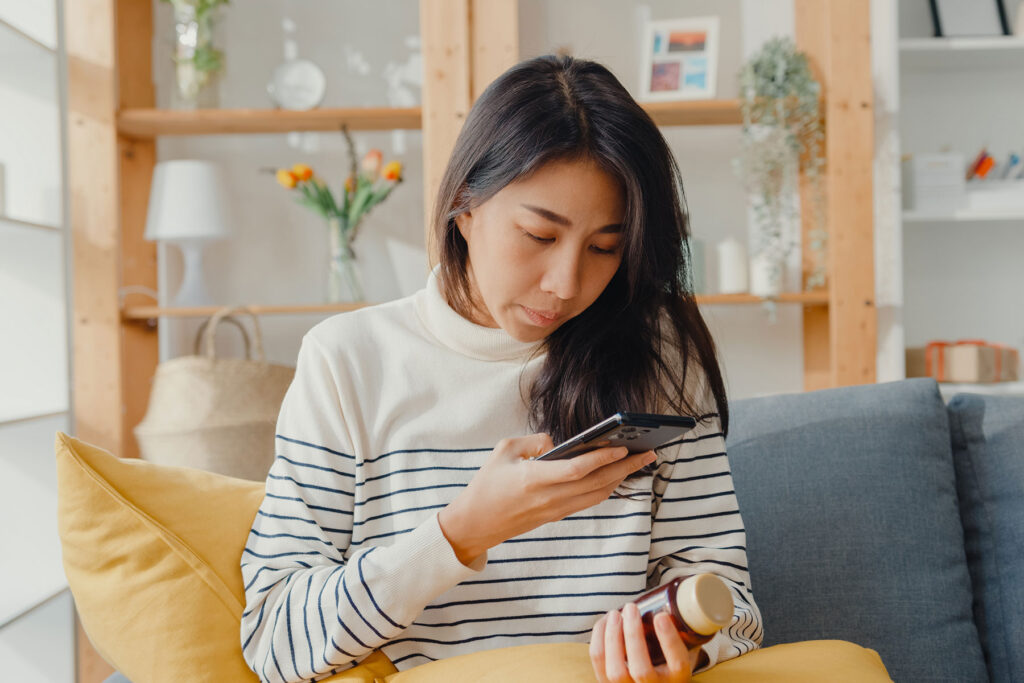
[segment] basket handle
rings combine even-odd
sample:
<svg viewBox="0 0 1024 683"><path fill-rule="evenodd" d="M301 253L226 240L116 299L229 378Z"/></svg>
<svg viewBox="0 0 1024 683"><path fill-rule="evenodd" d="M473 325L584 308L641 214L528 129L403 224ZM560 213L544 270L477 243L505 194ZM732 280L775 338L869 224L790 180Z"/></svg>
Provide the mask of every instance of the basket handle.
<svg viewBox="0 0 1024 683"><path fill-rule="evenodd" d="M258 317L250 307L244 306L237 307L226 307L219 310L207 320L209 324L203 332L203 346L205 355L211 359L215 358L214 339L217 325L226 317L236 313L246 313L252 318L254 330L254 338L253 343L255 359L260 362L265 362L265 357L262 339L262 335ZM253 360L252 356L247 347L247 359Z"/></svg>
<svg viewBox="0 0 1024 683"><path fill-rule="evenodd" d="M245 348L245 357L249 358L251 353L250 350L250 339L247 331L244 325L235 318L231 316L225 316L220 322L230 323L237 327L241 333ZM211 318L207 318L202 323L196 333L193 351L196 356L200 355L200 344Z"/></svg>

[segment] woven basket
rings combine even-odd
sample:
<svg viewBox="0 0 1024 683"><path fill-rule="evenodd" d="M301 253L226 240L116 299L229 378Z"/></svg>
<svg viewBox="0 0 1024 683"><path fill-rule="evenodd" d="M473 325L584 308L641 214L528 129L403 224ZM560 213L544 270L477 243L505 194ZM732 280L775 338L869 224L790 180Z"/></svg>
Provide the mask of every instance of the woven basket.
<svg viewBox="0 0 1024 683"><path fill-rule="evenodd" d="M294 368L266 363L259 322L252 309L243 308L223 308L205 322L197 333L194 355L175 358L160 364L155 374L146 415L134 430L143 459L161 464L197 468L236 477L260 481L265 479L275 454L275 427L281 404L294 375ZM213 340L219 323L226 320L239 327L245 340L246 358L216 358ZM247 312L253 320L255 359L244 327L229 314ZM199 354L200 338L203 344L204 355Z"/></svg>

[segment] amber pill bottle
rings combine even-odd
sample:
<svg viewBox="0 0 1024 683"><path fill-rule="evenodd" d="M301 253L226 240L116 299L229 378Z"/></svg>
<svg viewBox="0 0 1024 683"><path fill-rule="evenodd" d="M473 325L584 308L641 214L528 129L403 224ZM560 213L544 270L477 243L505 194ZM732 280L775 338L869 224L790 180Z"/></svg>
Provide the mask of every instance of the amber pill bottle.
<svg viewBox="0 0 1024 683"><path fill-rule="evenodd" d="M644 594L635 601L639 611L652 664L656 666L666 662L654 626L654 615L663 612L669 614L677 631L688 648L692 649L710 641L718 630L730 623L735 609L732 596L724 581L714 574L700 574L677 578Z"/></svg>

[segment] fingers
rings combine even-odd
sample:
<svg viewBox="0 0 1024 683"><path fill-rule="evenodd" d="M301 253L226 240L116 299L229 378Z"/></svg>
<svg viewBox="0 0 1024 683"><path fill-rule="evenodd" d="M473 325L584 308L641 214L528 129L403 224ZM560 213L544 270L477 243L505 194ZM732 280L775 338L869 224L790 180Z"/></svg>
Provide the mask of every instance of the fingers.
<svg viewBox="0 0 1024 683"><path fill-rule="evenodd" d="M623 633L629 674L636 683L646 683L658 681L658 675L652 665L645 638L640 615L637 606L633 603L627 603L622 610Z"/></svg>
<svg viewBox="0 0 1024 683"><path fill-rule="evenodd" d="M658 613L654 619L655 633L657 637L666 661L664 667L668 675L667 680L680 683L689 681L692 670L690 653L675 627L670 616L664 613Z"/></svg>
<svg viewBox="0 0 1024 683"><path fill-rule="evenodd" d="M605 629L607 621L607 615L600 618L593 628L590 642L589 653L593 669L596 677L599 683L609 683L607 676L605 674L605 652L604 647Z"/></svg>
<svg viewBox="0 0 1024 683"><path fill-rule="evenodd" d="M604 665L605 674L608 680L615 683L624 683L631 680L627 669L624 639L622 628L622 619L619 611L612 611L607 614L605 629L604 648L605 652Z"/></svg>

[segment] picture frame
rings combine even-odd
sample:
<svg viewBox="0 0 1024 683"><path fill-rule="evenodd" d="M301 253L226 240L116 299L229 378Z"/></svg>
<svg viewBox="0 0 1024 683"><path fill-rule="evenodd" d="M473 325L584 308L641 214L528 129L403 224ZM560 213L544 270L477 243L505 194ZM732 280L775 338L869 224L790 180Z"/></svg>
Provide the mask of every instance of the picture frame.
<svg viewBox="0 0 1024 683"><path fill-rule="evenodd" d="M1007 14L1003 0L930 0L930 5L935 37L968 37L1007 36L1011 35Z"/></svg>
<svg viewBox="0 0 1024 683"><path fill-rule="evenodd" d="M641 67L639 100L648 102L703 99L713 99L716 92L719 33L719 16L650 20L645 27Z"/></svg>

